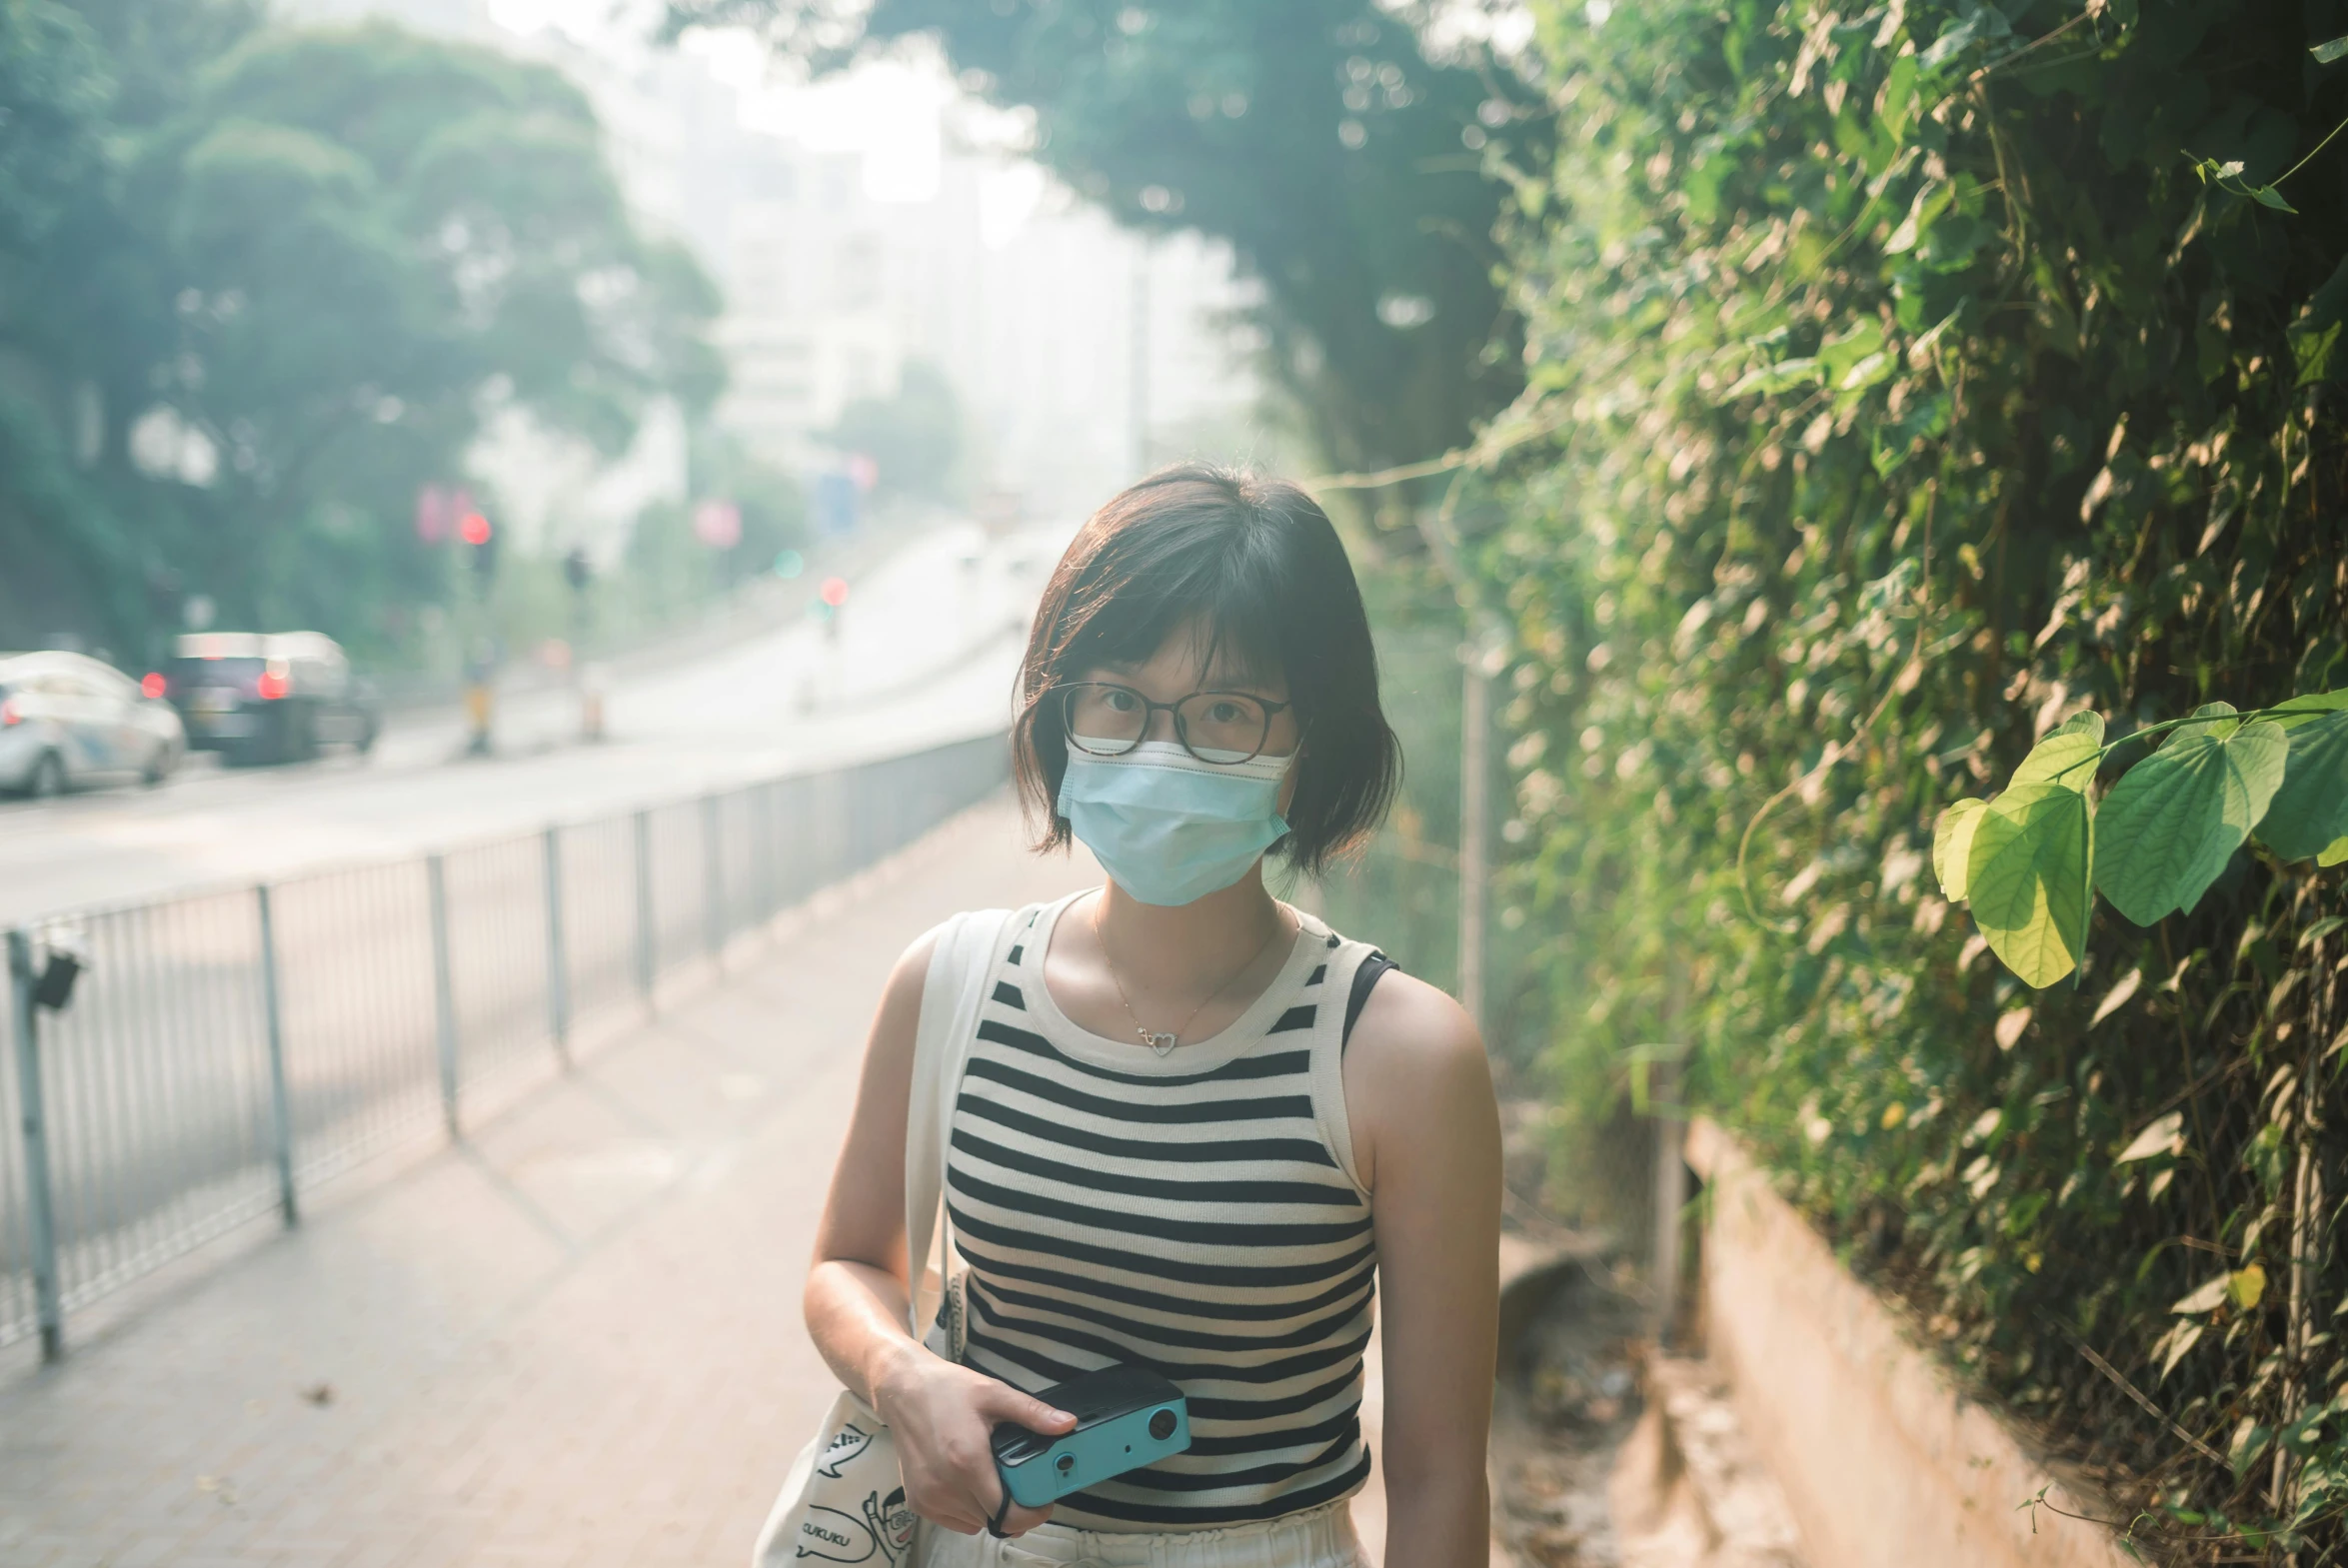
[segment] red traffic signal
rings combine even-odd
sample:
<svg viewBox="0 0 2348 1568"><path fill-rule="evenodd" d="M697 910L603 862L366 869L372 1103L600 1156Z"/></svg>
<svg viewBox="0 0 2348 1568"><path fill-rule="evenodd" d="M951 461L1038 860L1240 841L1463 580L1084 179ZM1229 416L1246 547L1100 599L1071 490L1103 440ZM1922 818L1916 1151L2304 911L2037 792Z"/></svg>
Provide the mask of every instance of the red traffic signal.
<svg viewBox="0 0 2348 1568"><path fill-rule="evenodd" d="M820 589L820 596L824 604L834 609L842 608L848 600L850 591L848 583L844 579L837 577L826 578Z"/></svg>
<svg viewBox="0 0 2348 1568"><path fill-rule="evenodd" d="M458 531L460 539L467 545L478 547L488 544L492 536L492 527L486 516L476 510L467 513L459 520Z"/></svg>

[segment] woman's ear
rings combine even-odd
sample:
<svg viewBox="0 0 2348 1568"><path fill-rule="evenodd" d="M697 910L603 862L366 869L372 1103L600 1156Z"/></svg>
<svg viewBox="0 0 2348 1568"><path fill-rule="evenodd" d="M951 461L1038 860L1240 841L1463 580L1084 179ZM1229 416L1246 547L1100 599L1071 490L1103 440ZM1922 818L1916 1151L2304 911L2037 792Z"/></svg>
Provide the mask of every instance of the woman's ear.
<svg viewBox="0 0 2348 1568"><path fill-rule="evenodd" d="M1290 764L1282 780L1276 798L1276 809L1285 818L1296 792L1301 773L1306 764L1309 753L1308 743L1299 742L1297 749L1291 756Z"/></svg>

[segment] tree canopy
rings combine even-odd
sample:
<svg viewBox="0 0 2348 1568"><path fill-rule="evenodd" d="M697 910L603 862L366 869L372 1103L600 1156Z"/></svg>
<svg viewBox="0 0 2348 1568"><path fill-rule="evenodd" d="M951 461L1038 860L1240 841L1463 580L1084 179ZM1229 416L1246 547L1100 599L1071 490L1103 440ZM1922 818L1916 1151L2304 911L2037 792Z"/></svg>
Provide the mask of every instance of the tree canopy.
<svg viewBox="0 0 2348 1568"><path fill-rule="evenodd" d="M653 399L707 406L723 376L703 333L719 302L685 253L639 234L619 196L587 101L555 71L478 48L421 38L385 25L313 30L264 26L247 8L192 0L82 8L19 0L0 14L37 47L0 54L53 104L0 154L0 353L20 369L0 435L30 461L0 478L0 547L25 564L23 599L0 598L0 622L35 636L63 628L130 645L181 591L209 594L232 619L314 623L366 642L382 607L437 595L444 573L409 527L419 485L453 477L487 414L511 404L610 453L624 448Z"/></svg>

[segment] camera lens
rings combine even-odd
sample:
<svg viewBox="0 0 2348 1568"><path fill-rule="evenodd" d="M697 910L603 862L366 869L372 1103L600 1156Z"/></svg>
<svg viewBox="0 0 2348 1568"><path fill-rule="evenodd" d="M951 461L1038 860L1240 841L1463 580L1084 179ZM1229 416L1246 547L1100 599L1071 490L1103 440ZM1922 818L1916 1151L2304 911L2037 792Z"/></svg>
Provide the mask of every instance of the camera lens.
<svg viewBox="0 0 2348 1568"><path fill-rule="evenodd" d="M1058 1470L1065 1475L1073 1471L1077 1460L1073 1454L1063 1453L1058 1458L1056 1462Z"/></svg>
<svg viewBox="0 0 2348 1568"><path fill-rule="evenodd" d="M1149 1425L1150 1434L1155 1440L1164 1441L1170 1438L1175 1430L1176 1418L1173 1409L1162 1409L1152 1415Z"/></svg>

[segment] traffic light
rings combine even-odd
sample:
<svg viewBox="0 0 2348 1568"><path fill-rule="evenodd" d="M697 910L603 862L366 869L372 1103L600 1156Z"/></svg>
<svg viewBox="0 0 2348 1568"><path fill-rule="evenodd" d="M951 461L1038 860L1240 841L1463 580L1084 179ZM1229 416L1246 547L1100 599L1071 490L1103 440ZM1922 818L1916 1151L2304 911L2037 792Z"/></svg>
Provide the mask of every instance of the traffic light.
<svg viewBox="0 0 2348 1568"><path fill-rule="evenodd" d="M495 574L497 557L496 535L489 520L480 511L469 511L458 522L458 537L469 551L468 565L476 576L485 583Z"/></svg>

